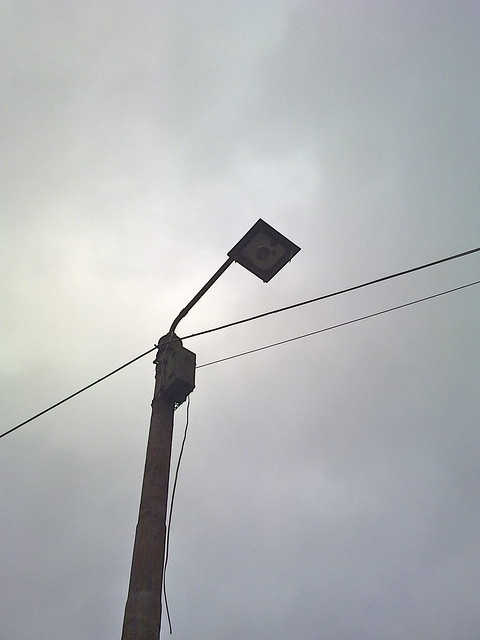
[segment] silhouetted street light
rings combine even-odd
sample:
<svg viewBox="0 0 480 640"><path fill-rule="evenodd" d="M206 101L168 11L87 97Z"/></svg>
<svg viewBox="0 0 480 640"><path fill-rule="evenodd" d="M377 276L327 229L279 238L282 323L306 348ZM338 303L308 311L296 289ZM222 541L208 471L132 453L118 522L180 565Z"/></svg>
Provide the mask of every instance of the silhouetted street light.
<svg viewBox="0 0 480 640"><path fill-rule="evenodd" d="M228 253L228 259L173 321L169 333L159 340L156 360L155 385L138 521L136 530L129 586L122 631L122 640L158 640L161 626L161 600L165 547L168 490L174 411L195 388L195 354L183 347L181 341L174 332L180 321L233 262L239 263L267 283L301 249L261 219L260 219Z"/></svg>
<svg viewBox="0 0 480 640"><path fill-rule="evenodd" d="M267 282L299 252L300 248L261 219L260 219L234 247L229 251L227 255L264 281Z"/></svg>

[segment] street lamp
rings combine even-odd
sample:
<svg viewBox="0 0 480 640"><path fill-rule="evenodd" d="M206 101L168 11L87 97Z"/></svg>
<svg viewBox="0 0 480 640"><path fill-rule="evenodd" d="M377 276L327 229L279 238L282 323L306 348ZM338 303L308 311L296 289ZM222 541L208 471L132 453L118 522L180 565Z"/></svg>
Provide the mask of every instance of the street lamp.
<svg viewBox="0 0 480 640"><path fill-rule="evenodd" d="M300 251L300 248L261 219L260 218L241 240L226 254L265 282L267 282Z"/></svg>
<svg viewBox="0 0 480 640"><path fill-rule="evenodd" d="M180 321L233 262L239 263L266 283L299 252L300 248L260 218L238 243L229 251L227 260L173 321L169 332L159 340L156 360L155 386L138 520L135 537L128 593L122 631L122 640L159 640L161 616L161 598L164 563L169 474L173 429L173 416L175 408L183 402L195 387L195 354L183 347L181 341L174 332Z"/></svg>

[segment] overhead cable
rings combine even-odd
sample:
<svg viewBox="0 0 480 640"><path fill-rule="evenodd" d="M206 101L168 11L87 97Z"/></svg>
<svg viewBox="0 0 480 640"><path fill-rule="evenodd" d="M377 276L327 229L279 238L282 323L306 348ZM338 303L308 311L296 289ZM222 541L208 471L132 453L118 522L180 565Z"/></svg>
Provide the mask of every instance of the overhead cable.
<svg viewBox="0 0 480 640"><path fill-rule="evenodd" d="M155 346L139 355L100 378L59 401L42 411L5 432L0 435L0 439L32 421L36 419L71 399L94 386L140 359L158 348Z"/></svg>
<svg viewBox="0 0 480 640"><path fill-rule="evenodd" d="M275 314L310 304L347 293L379 283L424 269L480 251L480 247L468 251L457 254L412 268L369 281L361 284L311 299L249 317L245 319L229 323L186 336L182 340L196 337L255 320Z"/></svg>
<svg viewBox="0 0 480 640"><path fill-rule="evenodd" d="M345 326L397 310L403 308L442 296L480 283L480 280L468 284L425 297L386 309L341 323L337 324L281 341L229 356L203 364L197 365L197 369L203 368L209 366L254 353L308 337L331 330Z"/></svg>
<svg viewBox="0 0 480 640"><path fill-rule="evenodd" d="M330 298L408 274L475 253L480 251L480 247L477 248L398 272L341 290L277 309L202 331L185 336L182 340L190 339L218 331L265 317L271 315ZM140 359L156 350L158 345L151 348L98 379L82 388L1 434L1 438L13 432L80 394L112 376ZM471 286L478 283L474 282L464 286ZM167 345L167 342L161 344Z"/></svg>

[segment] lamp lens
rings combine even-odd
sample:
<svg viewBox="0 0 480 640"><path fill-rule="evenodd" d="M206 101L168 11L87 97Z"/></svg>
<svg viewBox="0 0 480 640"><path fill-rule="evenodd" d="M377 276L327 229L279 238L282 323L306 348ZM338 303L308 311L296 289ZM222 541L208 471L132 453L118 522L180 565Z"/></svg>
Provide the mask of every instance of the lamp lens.
<svg viewBox="0 0 480 640"><path fill-rule="evenodd" d="M268 248L263 246L259 248L256 252L256 258L261 261L262 261L268 258L270 254L270 250Z"/></svg>

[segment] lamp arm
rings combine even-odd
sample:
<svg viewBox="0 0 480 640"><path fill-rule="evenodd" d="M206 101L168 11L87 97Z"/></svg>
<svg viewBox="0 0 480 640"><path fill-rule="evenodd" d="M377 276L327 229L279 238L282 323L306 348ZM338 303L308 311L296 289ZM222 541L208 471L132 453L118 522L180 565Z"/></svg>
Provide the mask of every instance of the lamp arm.
<svg viewBox="0 0 480 640"><path fill-rule="evenodd" d="M186 306L177 316L171 325L169 333L173 334L178 324L187 314L200 299L219 278L234 261L234 257L228 257L225 262Z"/></svg>

